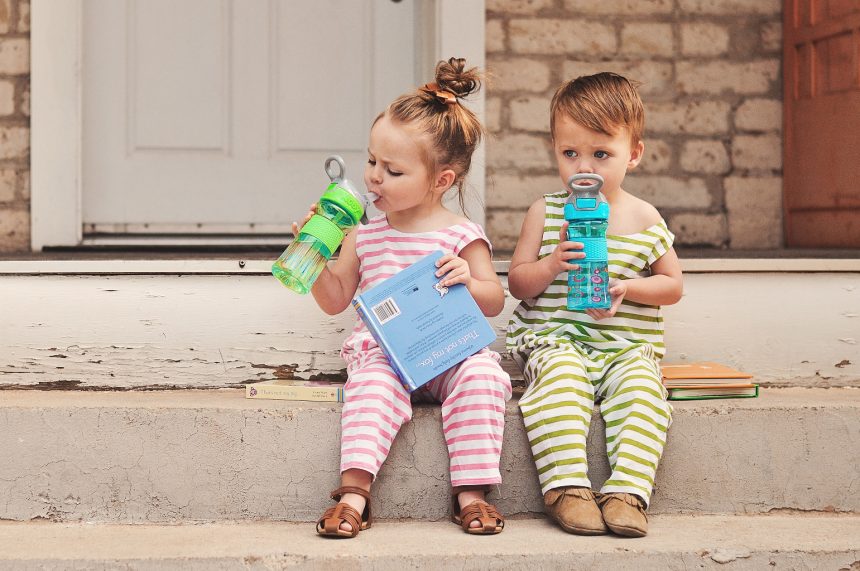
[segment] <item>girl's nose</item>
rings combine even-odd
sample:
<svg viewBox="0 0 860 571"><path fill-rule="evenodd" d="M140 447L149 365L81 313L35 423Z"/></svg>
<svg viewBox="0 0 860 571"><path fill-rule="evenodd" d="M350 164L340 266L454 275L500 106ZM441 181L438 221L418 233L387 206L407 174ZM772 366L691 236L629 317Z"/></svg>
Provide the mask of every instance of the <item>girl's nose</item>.
<svg viewBox="0 0 860 571"><path fill-rule="evenodd" d="M370 180L375 183L381 183L382 179L381 173L381 169L379 165L375 165L370 168Z"/></svg>

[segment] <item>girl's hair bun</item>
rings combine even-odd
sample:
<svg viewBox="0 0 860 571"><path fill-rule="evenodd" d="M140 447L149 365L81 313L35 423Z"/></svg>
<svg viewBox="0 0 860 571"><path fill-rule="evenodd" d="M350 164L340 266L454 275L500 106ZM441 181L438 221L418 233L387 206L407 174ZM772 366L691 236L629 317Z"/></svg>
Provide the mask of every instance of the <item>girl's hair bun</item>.
<svg viewBox="0 0 860 571"><path fill-rule="evenodd" d="M464 98L480 89L481 85L480 75L477 68L464 69L466 62L464 58L456 58L452 57L447 61L441 61L437 64L435 72L435 81L439 88L443 90L449 91L458 97Z"/></svg>

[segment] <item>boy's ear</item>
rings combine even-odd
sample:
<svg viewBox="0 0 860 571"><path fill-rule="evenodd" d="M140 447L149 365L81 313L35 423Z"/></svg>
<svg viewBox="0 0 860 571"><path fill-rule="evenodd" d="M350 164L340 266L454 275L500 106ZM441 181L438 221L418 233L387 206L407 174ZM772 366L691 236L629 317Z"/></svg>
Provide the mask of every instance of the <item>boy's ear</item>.
<svg viewBox="0 0 860 571"><path fill-rule="evenodd" d="M444 169L436 175L434 183L434 191L444 193L450 188L456 179L456 173L450 169Z"/></svg>
<svg viewBox="0 0 860 571"><path fill-rule="evenodd" d="M631 156L628 162L628 169L633 169L639 164L642 159L644 155L644 142L640 140L631 150Z"/></svg>

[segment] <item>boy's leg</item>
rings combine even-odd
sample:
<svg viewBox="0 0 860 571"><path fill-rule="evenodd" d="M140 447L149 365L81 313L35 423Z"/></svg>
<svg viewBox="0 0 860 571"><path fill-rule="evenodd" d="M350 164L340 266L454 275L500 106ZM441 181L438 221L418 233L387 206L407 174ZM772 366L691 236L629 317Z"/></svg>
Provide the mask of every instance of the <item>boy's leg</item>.
<svg viewBox="0 0 860 571"><path fill-rule="evenodd" d="M612 473L601 489L604 519L611 529L622 535L641 536L648 532L644 512L650 501L657 466L662 455L671 418L671 407L666 400L658 365L649 346L644 346L607 358L607 366L598 394L601 398L600 410L606 424L607 452Z"/></svg>
<svg viewBox="0 0 860 571"><path fill-rule="evenodd" d="M573 346L539 348L532 352L524 370L526 380L529 384L519 403L536 466L547 512L566 531L578 534L593 535L605 533L605 527L595 502L587 472L586 442L593 409L594 397L593 386L587 372L588 360L584 354Z"/></svg>

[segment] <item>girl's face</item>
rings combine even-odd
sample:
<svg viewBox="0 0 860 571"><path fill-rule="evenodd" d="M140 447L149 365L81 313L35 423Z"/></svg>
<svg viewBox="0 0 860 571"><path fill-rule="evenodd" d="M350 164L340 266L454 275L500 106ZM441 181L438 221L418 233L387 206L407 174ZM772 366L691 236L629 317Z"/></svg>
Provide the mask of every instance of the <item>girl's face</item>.
<svg viewBox="0 0 860 571"><path fill-rule="evenodd" d="M635 146L631 144L629 133L626 128L622 128L614 135L610 136L590 129L561 114L556 120L553 146L560 176L565 186L570 176L581 173L598 174L604 178L603 192L609 197L619 189L628 169L632 169L640 162L645 145L640 141Z"/></svg>
<svg viewBox="0 0 860 571"><path fill-rule="evenodd" d="M392 121L387 115L383 115L374 125L371 130L368 151L368 160L365 168L364 181L367 189L379 196L374 202L374 207L387 214L401 212L432 205L432 181L430 173L424 161L424 141L419 133L405 125Z"/></svg>

